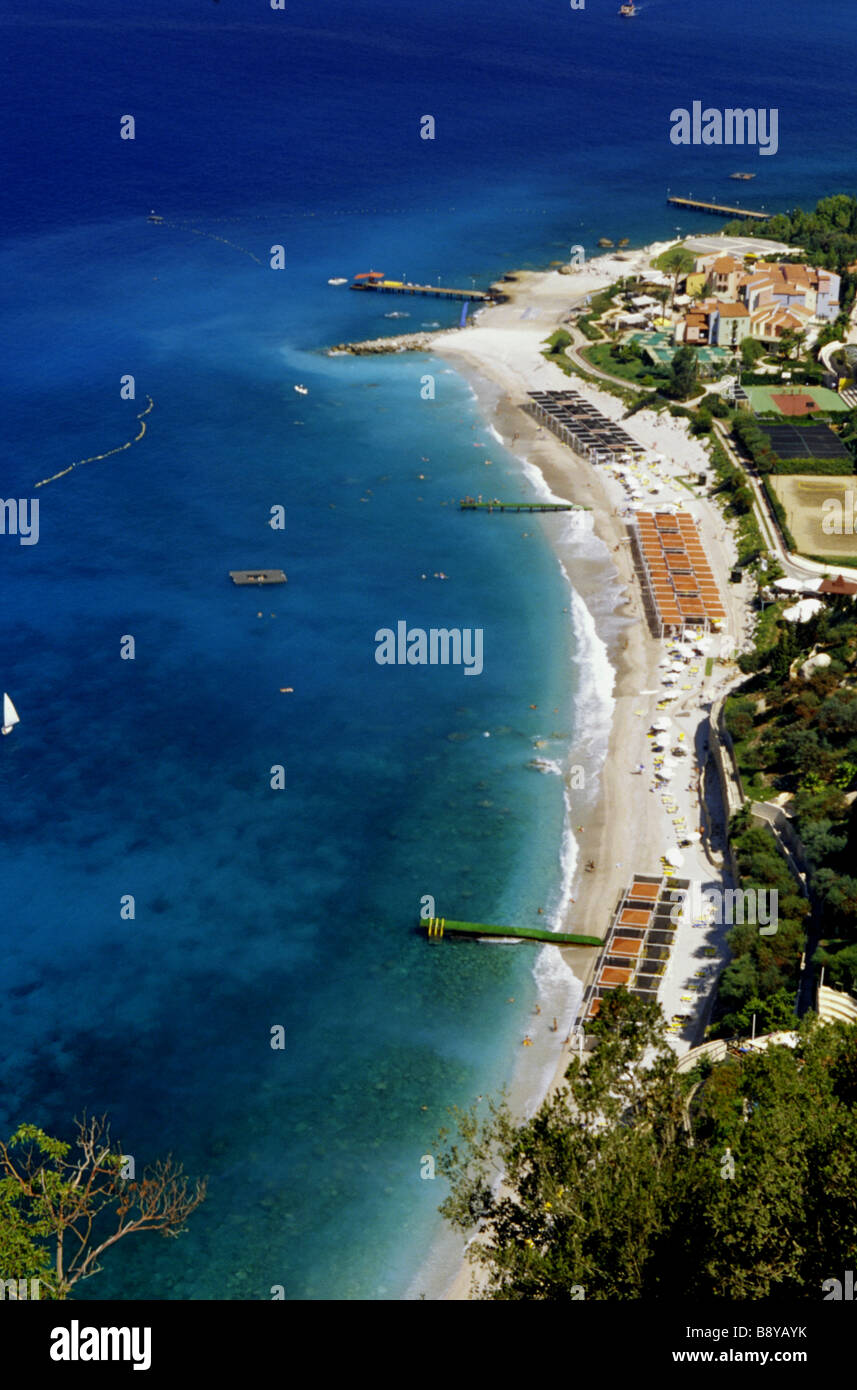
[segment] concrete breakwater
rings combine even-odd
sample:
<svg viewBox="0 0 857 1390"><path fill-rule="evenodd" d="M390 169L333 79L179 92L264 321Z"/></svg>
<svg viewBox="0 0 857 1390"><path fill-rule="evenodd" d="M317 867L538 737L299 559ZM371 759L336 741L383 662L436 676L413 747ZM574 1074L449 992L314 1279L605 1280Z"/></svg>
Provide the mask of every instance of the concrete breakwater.
<svg viewBox="0 0 857 1390"><path fill-rule="evenodd" d="M341 343L327 349L327 355L364 355L396 353L410 351L428 351L433 341L444 334L462 331L457 326L444 329L435 329L350 343Z"/></svg>

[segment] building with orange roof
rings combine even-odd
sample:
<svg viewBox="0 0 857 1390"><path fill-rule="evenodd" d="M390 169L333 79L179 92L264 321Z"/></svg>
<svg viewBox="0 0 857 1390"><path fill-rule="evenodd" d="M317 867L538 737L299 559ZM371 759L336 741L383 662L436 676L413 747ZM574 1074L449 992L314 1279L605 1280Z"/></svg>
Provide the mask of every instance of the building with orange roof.
<svg viewBox="0 0 857 1390"><path fill-rule="evenodd" d="M718 303L716 308L712 311L711 340L716 346L736 348L751 331L751 316L746 304L739 301L726 301Z"/></svg>
<svg viewBox="0 0 857 1390"><path fill-rule="evenodd" d="M738 287L738 282L744 271L744 265L730 254L718 256L711 265L708 271L707 287L711 293L731 301L737 299Z"/></svg>

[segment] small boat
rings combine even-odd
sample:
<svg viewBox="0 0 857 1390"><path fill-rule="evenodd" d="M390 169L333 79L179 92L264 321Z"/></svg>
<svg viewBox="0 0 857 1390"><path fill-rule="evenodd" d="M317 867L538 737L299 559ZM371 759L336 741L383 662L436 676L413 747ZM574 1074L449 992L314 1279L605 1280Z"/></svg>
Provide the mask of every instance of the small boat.
<svg viewBox="0 0 857 1390"><path fill-rule="evenodd" d="M308 395L308 389L305 385L299 384L294 385L294 391L302 395Z"/></svg>
<svg viewBox="0 0 857 1390"><path fill-rule="evenodd" d="M626 237L622 237L618 243L619 247L624 247L630 245L630 239Z"/></svg>
<svg viewBox="0 0 857 1390"><path fill-rule="evenodd" d="M623 17L634 17L636 14L636 9L633 0L629 3L621 4L618 14Z"/></svg>
<svg viewBox="0 0 857 1390"><path fill-rule="evenodd" d="M4 692L3 699L3 725L0 731L3 735L7 735L11 732L13 727L20 722L19 716L9 695Z"/></svg>
<svg viewBox="0 0 857 1390"><path fill-rule="evenodd" d="M342 285L347 283L347 277L337 277L335 278L329 278L327 282L328 284L337 286Z"/></svg>
<svg viewBox="0 0 857 1390"><path fill-rule="evenodd" d="M156 214L153 209L148 216L147 221L153 223L163 223L163 216Z"/></svg>
<svg viewBox="0 0 857 1390"><path fill-rule="evenodd" d="M597 243L600 247L609 248L614 246L613 241L604 237L599 238Z"/></svg>
<svg viewBox="0 0 857 1390"><path fill-rule="evenodd" d="M747 181L753 179L756 175L754 173L742 172L735 172L729 176L730 179Z"/></svg>

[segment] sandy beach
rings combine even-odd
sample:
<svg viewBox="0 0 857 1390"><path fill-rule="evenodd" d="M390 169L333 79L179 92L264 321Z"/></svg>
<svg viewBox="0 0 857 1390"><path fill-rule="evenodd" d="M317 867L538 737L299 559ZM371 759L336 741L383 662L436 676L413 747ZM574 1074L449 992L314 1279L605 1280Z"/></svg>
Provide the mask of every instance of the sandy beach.
<svg viewBox="0 0 857 1390"><path fill-rule="evenodd" d="M664 664L669 643L651 636L632 559L628 525L630 502L620 477L581 458L521 409L529 391L571 387L613 420L622 419L625 402L576 376L570 377L542 355L545 340L567 320L572 305L620 277L641 271L669 242L627 255L599 258L574 273L521 272L503 286L508 302L481 311L474 326L433 339L430 349L468 377L506 448L540 471L551 492L591 509L592 529L602 547L581 548L567 522L546 518L545 530L574 587L589 609L615 672L613 717L607 755L581 823L573 827L578 844L577 871L560 930L605 936L617 896L635 872L659 873L662 853L683 829L697 832L703 826L701 773L707 750L707 706L735 681L738 668L718 662L706 676L704 660L689 667L675 692L665 686ZM717 504L687 482L710 465L704 443L688 434L688 422L642 410L623 425L654 456L659 492L632 505L646 508L669 502L685 508L696 520L729 615L718 648L724 659L743 644L748 623L747 590L727 582L736 551ZM705 938L716 950L699 996L687 1010L688 977L699 973L700 938L690 923L680 928L659 1001L668 1017L675 1006L690 1016L672 1043L680 1053L702 1040L715 979L726 958L724 929ZM655 784L650 726L666 693L671 697L668 713L688 755L675 782L667 790ZM716 837L686 849L681 875L708 884L722 882L723 863ZM562 1084L572 1046L550 1034L550 1000L530 1029L534 1042L559 1049L550 1090ZM566 961L586 988L594 970L598 954L581 948L564 951ZM474 1269L466 1260L445 1296L452 1300L470 1298ZM510 1099L524 1113L531 1113L543 1095L523 1097L513 1081ZM715 799L708 812L714 825L721 813ZM613 600L605 612L605 591Z"/></svg>

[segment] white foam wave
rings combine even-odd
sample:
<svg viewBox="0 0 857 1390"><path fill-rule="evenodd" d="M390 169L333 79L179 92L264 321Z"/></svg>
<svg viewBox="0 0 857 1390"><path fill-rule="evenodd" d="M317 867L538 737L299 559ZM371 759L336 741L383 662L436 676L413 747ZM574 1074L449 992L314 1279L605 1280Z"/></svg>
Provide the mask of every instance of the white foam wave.
<svg viewBox="0 0 857 1390"><path fill-rule="evenodd" d="M540 998L544 1000L557 1022L556 1037L561 1040L571 1032L579 1011L583 994L583 985L559 952L546 946L540 951L535 963L533 972ZM572 828L572 807L569 792L567 787L564 792L565 820L560 858L561 878L557 904L549 917L551 929L555 931L562 929L579 858L579 846ZM527 1115L534 1114L552 1078L556 1067L556 1057L549 1057L543 1066L538 1088L534 1090L527 1106Z"/></svg>
<svg viewBox="0 0 857 1390"><path fill-rule="evenodd" d="M563 770L559 762L553 759L537 757L529 762L528 766L541 773L561 776Z"/></svg>
<svg viewBox="0 0 857 1390"><path fill-rule="evenodd" d="M585 730L582 746L586 756L598 760L598 771L606 759L608 738L616 703L613 695L616 673L609 660L606 644L598 634L593 617L585 603L569 581L571 592L571 618L576 638L576 648L573 664L577 678L574 725L579 734ZM565 567L561 566L568 579Z"/></svg>
<svg viewBox="0 0 857 1390"><path fill-rule="evenodd" d="M606 758L615 702L613 695L616 673L609 660L606 645L598 633L591 613L571 582L568 572L560 560L560 566L570 590L570 616L575 636L575 654L572 661L576 683L573 723L575 729L574 752L585 760L589 795L594 793L597 779ZM583 985L558 952L546 947L539 953L533 970L540 996L557 1020L557 1037L565 1037L572 1031L582 1001ZM579 846L572 828L572 804L568 787L564 789L565 819L561 852L561 880L557 903L549 918L552 930L561 930L570 904L572 887L579 859ZM555 1060L544 1064L538 1090L533 1093L527 1113L534 1113L553 1075Z"/></svg>
<svg viewBox="0 0 857 1390"><path fill-rule="evenodd" d="M568 503L570 499L555 494L550 488L540 468L524 456L518 456L526 478L537 495L538 500L557 503Z"/></svg>

